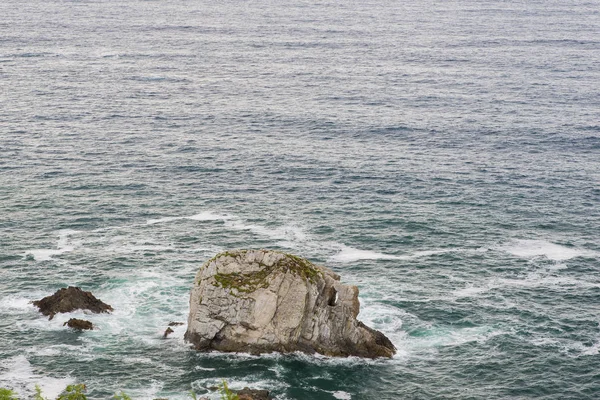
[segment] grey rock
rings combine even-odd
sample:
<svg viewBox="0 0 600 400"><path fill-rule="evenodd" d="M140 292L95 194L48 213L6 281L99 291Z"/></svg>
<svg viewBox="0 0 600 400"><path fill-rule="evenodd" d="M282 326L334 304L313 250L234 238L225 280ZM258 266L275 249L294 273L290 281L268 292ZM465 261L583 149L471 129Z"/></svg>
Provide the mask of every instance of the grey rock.
<svg viewBox="0 0 600 400"><path fill-rule="evenodd" d="M339 276L327 268L315 265L305 259L281 252L264 250L238 250L219 254L204 264L197 273L190 298L190 311L185 339L198 350L205 351L246 352L254 354L266 353L275 351L285 353L300 351L307 353L318 353L330 356L392 357L397 350L385 335L368 327L356 319L359 312L358 287L342 284Z"/></svg>

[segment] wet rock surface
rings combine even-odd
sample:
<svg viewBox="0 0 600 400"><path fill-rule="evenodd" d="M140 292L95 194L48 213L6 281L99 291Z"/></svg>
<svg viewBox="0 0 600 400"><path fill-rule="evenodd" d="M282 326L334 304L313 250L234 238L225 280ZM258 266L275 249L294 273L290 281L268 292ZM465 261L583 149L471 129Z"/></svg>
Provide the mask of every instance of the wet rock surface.
<svg viewBox="0 0 600 400"><path fill-rule="evenodd" d="M241 390L235 392L238 396L239 400L270 400L275 398L270 396L270 392L267 390L250 389L246 387Z"/></svg>
<svg viewBox="0 0 600 400"><path fill-rule="evenodd" d="M276 351L285 353L299 351L311 354L318 353L330 356L391 357L395 354L396 348L385 335L368 327L356 319L359 312L358 287L342 284L338 275L328 268L317 266L305 259L281 252L264 250L239 250L221 253L205 263L197 273L190 298L190 312L185 339L193 344L196 349L203 351L215 350L231 352L246 352L257 354Z"/></svg>
<svg viewBox="0 0 600 400"><path fill-rule="evenodd" d="M85 320L73 318L72 318L63 324L63 326L67 326L73 329L80 330L93 330L94 328L92 322Z"/></svg>
<svg viewBox="0 0 600 400"><path fill-rule="evenodd" d="M174 332L174 330L169 327L164 331L163 338L167 338L170 334Z"/></svg>
<svg viewBox="0 0 600 400"><path fill-rule="evenodd" d="M59 290L52 295L33 302L33 305L38 307L41 313L51 319L58 313L68 313L79 309L84 310L88 310L94 313L101 313L113 311L112 307L93 296L91 292L82 290L78 287L69 286L68 288L63 288Z"/></svg>

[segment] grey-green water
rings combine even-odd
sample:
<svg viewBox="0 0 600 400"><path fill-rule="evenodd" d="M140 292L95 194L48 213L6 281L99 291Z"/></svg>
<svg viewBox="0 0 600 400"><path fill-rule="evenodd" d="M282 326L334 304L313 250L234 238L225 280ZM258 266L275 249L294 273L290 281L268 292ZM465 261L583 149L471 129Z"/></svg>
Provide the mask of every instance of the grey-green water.
<svg viewBox="0 0 600 400"><path fill-rule="evenodd" d="M26 3L8 0L0 6L0 384L29 397L38 382L50 396L70 382L86 382L91 398L107 398L120 389L139 399L162 397L182 400L192 388L199 394L226 378L232 387L268 388L280 399L594 399L600 395L600 188L599 5L598 1L492 2L294 2L31 1ZM268 356L197 354L183 342L184 325L165 341L161 337L168 321L186 321L189 290L197 267L220 250L232 248L280 248L329 266L361 290L361 320L387 334L399 349L393 360L330 359L297 354ZM115 307L113 315L65 315L48 322L29 303L67 285L79 285ZM70 316L84 316L100 328L92 332L74 333L61 326Z"/></svg>

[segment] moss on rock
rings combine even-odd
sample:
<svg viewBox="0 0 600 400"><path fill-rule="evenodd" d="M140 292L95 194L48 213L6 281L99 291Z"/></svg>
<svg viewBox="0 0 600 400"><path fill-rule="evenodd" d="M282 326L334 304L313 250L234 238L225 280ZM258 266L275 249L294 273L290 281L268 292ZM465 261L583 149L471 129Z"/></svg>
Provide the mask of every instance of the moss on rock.
<svg viewBox="0 0 600 400"><path fill-rule="evenodd" d="M267 288L269 285L268 278L273 272L278 271L286 273L289 272L309 281L314 282L315 278L323 274L314 264L307 260L292 254L281 252L275 252L284 256L270 266L261 262L257 263L262 267L259 271L255 271L246 273L218 273L214 275L214 286L235 290L239 293L249 293L253 292L259 288ZM205 265L222 257L231 257L235 259L246 254L248 250L241 250L233 252L229 251L221 253L209 260Z"/></svg>

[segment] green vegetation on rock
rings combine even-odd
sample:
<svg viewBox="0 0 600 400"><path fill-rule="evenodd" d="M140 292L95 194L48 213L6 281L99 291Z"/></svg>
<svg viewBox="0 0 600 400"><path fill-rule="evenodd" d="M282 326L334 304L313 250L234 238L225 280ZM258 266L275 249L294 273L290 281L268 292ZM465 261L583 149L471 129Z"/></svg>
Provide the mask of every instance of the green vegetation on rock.
<svg viewBox="0 0 600 400"><path fill-rule="evenodd" d="M285 256L271 266L261 263L258 264L263 268L261 270L247 273L231 273L225 274L219 273L214 275L215 285L223 288L234 289L239 293L250 293L260 288L267 288L269 284L267 277L272 273L276 271L280 271L284 273L290 272L303 278L309 280L312 284L316 277L322 275L321 271L313 264L309 261L303 258L291 254L280 252ZM218 258L228 256L235 258L245 254L248 250L242 250L235 252L223 252L214 257L204 265L207 265Z"/></svg>

